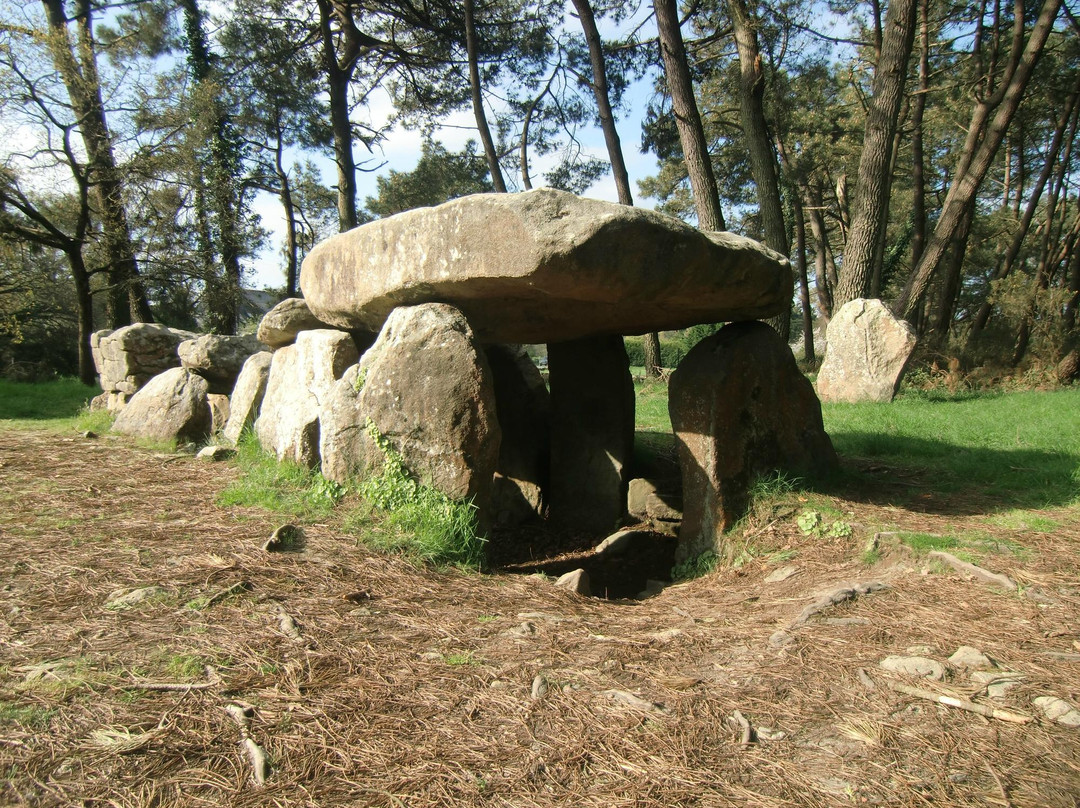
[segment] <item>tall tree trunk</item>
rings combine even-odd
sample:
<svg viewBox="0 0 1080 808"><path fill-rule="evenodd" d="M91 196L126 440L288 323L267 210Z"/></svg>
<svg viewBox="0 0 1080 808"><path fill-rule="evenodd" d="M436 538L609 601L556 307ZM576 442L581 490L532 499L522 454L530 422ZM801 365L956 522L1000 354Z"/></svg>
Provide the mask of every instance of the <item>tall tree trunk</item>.
<svg viewBox="0 0 1080 808"><path fill-rule="evenodd" d="M187 43L189 71L202 100L207 106L205 110L193 109L193 121L205 113L207 120L208 143L196 152L204 161L215 227L212 231L217 237L217 253L221 261L221 275L213 285L213 294L208 296L208 319L213 330L222 334L235 334L238 328L241 299L242 268L240 260L242 249L239 221L241 203L237 186L240 167L239 149L214 76L198 0L179 0L184 16L184 30Z"/></svg>
<svg viewBox="0 0 1080 808"><path fill-rule="evenodd" d="M727 229L719 203L719 193L702 123L694 92L678 17L677 0L654 0L661 52L674 115L687 168L700 229L714 231Z"/></svg>
<svg viewBox="0 0 1080 808"><path fill-rule="evenodd" d="M802 313L802 318L804 353L804 360L811 365L816 364L816 353L814 341L813 313L810 296L807 266L807 246L805 216L801 199L797 193L791 196L794 210L794 219L796 240L795 251L796 268L798 273L800 302Z"/></svg>
<svg viewBox="0 0 1080 808"><path fill-rule="evenodd" d="M123 183L116 162L101 93L93 35L92 10L88 0L77 0L76 9L78 58L70 40L63 0L42 0L51 34L48 40L53 61L65 85L73 108L79 121L79 128L92 174L91 189L101 223L104 248L108 260L110 293L107 306L110 326L115 328L134 322L152 322L153 319L139 273L123 197Z"/></svg>
<svg viewBox="0 0 1080 808"><path fill-rule="evenodd" d="M80 381L89 386L95 385L97 372L90 345L90 337L94 330L93 323L93 303L89 275L84 262L81 242L73 242L63 249L71 270L76 294L76 300L78 332L78 372Z"/></svg>
<svg viewBox="0 0 1080 808"><path fill-rule="evenodd" d="M595 16L589 0L572 0L589 49L593 91L620 204L630 206L634 205L628 174L611 104L602 41L595 20ZM643 335L646 378L659 378L662 368L662 356L658 332Z"/></svg>
<svg viewBox="0 0 1080 808"><path fill-rule="evenodd" d="M929 88L929 58L930 48L928 10L929 0L919 0L918 14L919 18L919 40L920 44L918 76L918 88L913 100L912 113L912 185L913 189L912 208L912 220L913 230L911 242L912 265L917 264L925 247L927 231L926 187L924 146L923 142L926 99Z"/></svg>
<svg viewBox="0 0 1080 808"><path fill-rule="evenodd" d="M339 231L344 232L357 226L359 222L357 203L356 166L353 150L353 134L349 105L349 87L359 49L347 45L340 59L335 44L335 35L332 24L335 17L335 9L330 0L318 0L320 43L322 51L322 65L326 77L335 162L337 169L337 195L339 223ZM349 29L346 25L344 35L347 43ZM347 14L352 12L345 8L340 12Z"/></svg>
<svg viewBox="0 0 1080 808"><path fill-rule="evenodd" d="M291 184L288 173L285 169L283 156L284 148L283 139L279 128L277 135L275 154L275 170L278 180L278 194L284 211L286 227L286 241L285 245L286 265L286 297L292 298L297 296L298 266L298 246L296 216L296 211L292 196Z"/></svg>
<svg viewBox="0 0 1080 808"><path fill-rule="evenodd" d="M1016 37L1010 64L1006 70L1007 80L992 97L980 101L976 104L961 157L946 196L941 215L927 243L926 249L893 307L900 316L908 317L914 312L961 222L968 205L975 195L993 161L1007 129L1014 116L1060 10L1061 0L1045 0L1022 52L1018 52L1022 36L1024 10L1022 0L1017 0L1020 36Z"/></svg>
<svg viewBox="0 0 1080 808"><path fill-rule="evenodd" d="M464 19L471 99L477 127L487 160L493 186L496 192L504 194L507 190L499 163L499 159L488 124L484 108L479 67L479 47L476 29L474 0L464 0Z"/></svg>
<svg viewBox="0 0 1080 808"><path fill-rule="evenodd" d="M1077 126L1077 110L1080 97L1080 76L1078 76L1064 109L1056 125L1050 146L1045 156L1043 167L1032 191L1017 228L1002 259L998 264L991 276L991 283L1002 279L1011 274L1040 203L1043 192L1054 171L1064 140L1067 127L1070 134L1069 143L1075 137ZM971 351L986 327L993 310L992 296L989 289L987 295L982 302L973 320L964 350ZM1021 195L1021 189L1017 187L1016 195Z"/></svg>
<svg viewBox="0 0 1080 808"><path fill-rule="evenodd" d="M954 239L947 271L942 284L942 289L934 321L931 327L932 345L939 350L945 348L951 328L959 293L961 289L962 271L974 213L974 203L969 209Z"/></svg>
<svg viewBox="0 0 1080 808"><path fill-rule="evenodd" d="M866 296L870 291L875 259L887 223L894 141L907 73L907 67L914 41L916 0L892 0L887 10L880 58L875 70L860 159L854 205L854 214L847 242L834 304L837 309L851 300Z"/></svg>
<svg viewBox="0 0 1080 808"><path fill-rule="evenodd" d="M739 96L741 121L749 152L751 172L755 184L766 245L786 257L790 251L780 191L778 165L764 112L764 95L765 85L761 54L756 29L757 22L752 16L743 0L728 0L729 15L732 21L740 69ZM768 321L786 342L790 336L790 307L778 316Z"/></svg>
<svg viewBox="0 0 1080 808"><path fill-rule="evenodd" d="M823 212L823 201L820 189L812 188L804 182L799 189L805 201L804 210L808 215L812 234L815 244L815 272L817 299L820 315L827 322L831 319L835 309L833 296L838 273L831 253L828 233Z"/></svg>

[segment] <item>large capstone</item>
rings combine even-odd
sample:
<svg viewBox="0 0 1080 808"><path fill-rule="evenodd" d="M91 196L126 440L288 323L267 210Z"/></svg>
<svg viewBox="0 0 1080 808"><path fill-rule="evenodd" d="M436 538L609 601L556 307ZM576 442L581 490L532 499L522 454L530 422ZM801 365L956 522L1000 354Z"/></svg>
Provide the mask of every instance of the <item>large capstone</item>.
<svg viewBox="0 0 1080 808"><path fill-rule="evenodd" d="M522 193L474 195L372 222L322 242L309 253L302 266L301 285L310 310L319 319L340 328L378 330L394 307L440 301L461 309L481 342L548 343L606 334L631 334L678 328L700 323L775 316L790 306L793 281L788 261L754 241L727 233L704 233L678 220L652 211L586 199L549 188Z"/></svg>
<svg viewBox="0 0 1080 808"><path fill-rule="evenodd" d="M250 356L263 350L265 346L253 335L227 335L205 334L180 343L176 349L182 366L194 371L207 380L212 394L229 395L232 391L243 366Z"/></svg>
<svg viewBox="0 0 1080 808"><path fill-rule="evenodd" d="M895 317L879 299L855 299L842 306L830 322L826 331L827 345L825 356L817 378L817 392L823 402L890 402L900 385L907 362L916 344L915 330L906 322Z"/></svg>
<svg viewBox="0 0 1080 808"><path fill-rule="evenodd" d="M180 343L198 336L194 333L156 324L138 323L112 331L96 332L90 340L101 387L108 396L108 410L118 412L130 397L152 378L168 369L181 366L177 350Z"/></svg>
<svg viewBox="0 0 1080 808"><path fill-rule="evenodd" d="M323 401L333 385L358 358L359 354L350 335L341 331L324 329L300 332L295 343L274 351L268 382L258 417L255 423L255 432L261 447L276 454L279 460L289 460L313 467L319 463L319 414Z"/></svg>
<svg viewBox="0 0 1080 808"><path fill-rule="evenodd" d="M197 442L204 440L211 434L213 425L211 408L208 402L208 383L192 371L182 368L172 368L152 378L132 396L114 422L112 431L132 436L156 441Z"/></svg>
<svg viewBox="0 0 1080 808"><path fill-rule="evenodd" d="M625 512L629 465L632 458L635 421L635 402L633 382L622 337L600 336L548 345L551 417L550 518L559 524L595 531L609 531L617 526Z"/></svg>
<svg viewBox="0 0 1080 808"><path fill-rule="evenodd" d="M244 430L252 427L256 421L265 393L269 377L273 354L266 351L261 351L252 355L244 362L231 395L229 417L223 431L223 438L231 445L237 445Z"/></svg>
<svg viewBox="0 0 1080 808"><path fill-rule="evenodd" d="M457 500L472 499L485 516L499 453L500 435L490 370L468 323L459 311L448 305L430 304L398 309L388 318L374 345L334 388L323 411L323 475L341 481L354 474L377 473L385 456L366 425L370 419L378 436L400 455L406 468L422 482Z"/></svg>
<svg viewBox="0 0 1080 808"><path fill-rule="evenodd" d="M810 383L800 371L789 348L773 329L763 323L749 322L729 325L701 341L689 352L672 375L669 388L669 408L683 479L683 522L679 533L678 562L710 550L724 557L728 550L722 534L746 513L750 488L757 477L783 472L794 477L817 477L836 467L837 458L823 426L820 404Z"/></svg>

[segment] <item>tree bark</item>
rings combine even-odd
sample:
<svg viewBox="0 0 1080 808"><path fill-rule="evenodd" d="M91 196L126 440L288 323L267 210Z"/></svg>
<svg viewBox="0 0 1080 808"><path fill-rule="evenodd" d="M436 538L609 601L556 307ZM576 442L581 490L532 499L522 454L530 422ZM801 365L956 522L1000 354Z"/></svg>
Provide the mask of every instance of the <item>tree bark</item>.
<svg viewBox="0 0 1080 808"><path fill-rule="evenodd" d="M800 303L802 312L802 318L804 353L804 361L812 365L816 363L816 352L814 342L813 313L810 297L806 256L807 248L805 217L802 202L798 194L793 194L792 199L794 211L796 241L795 258L798 275Z"/></svg>
<svg viewBox="0 0 1080 808"><path fill-rule="evenodd" d="M78 370L80 381L89 387L95 384L97 373L90 345L90 337L94 330L93 323L93 303L89 277L82 253L82 244L72 244L64 250L72 274L76 295L78 334Z"/></svg>
<svg viewBox="0 0 1080 808"><path fill-rule="evenodd" d="M285 245L286 263L286 297L291 298L297 296L298 268L298 244L295 206L293 200L290 180L284 165L283 157L284 143L279 129L275 151L275 172L278 179L279 197L284 211L286 227L286 241Z"/></svg>
<svg viewBox="0 0 1080 808"><path fill-rule="evenodd" d="M1051 31L1061 5L1061 0L1045 0L1022 53L1014 55L1015 64L1006 69L1008 80L992 98L978 102L973 113L965 145L944 202L941 215L927 243L926 249L893 307L896 313L906 318L915 311L963 218L966 208L975 195L993 161L1007 129L1020 104L1025 90ZM1023 4L1019 3L1021 28L1023 24Z"/></svg>
<svg viewBox="0 0 1080 808"><path fill-rule="evenodd" d="M485 152L494 189L499 193L506 193L507 191L484 108L479 68L479 47L476 30L474 0L464 0L464 19L471 99L478 132Z"/></svg>
<svg viewBox="0 0 1080 808"><path fill-rule="evenodd" d="M319 12L319 25L322 53L322 63L326 78L331 121L331 127L338 181L337 190L339 225L340 233L358 226L359 221L357 205L356 166L353 150L353 132L350 116L348 92L358 50L353 47L346 47L343 57L339 59L335 44L335 37L332 24L335 16L335 9L330 0L317 0ZM344 25L342 35L348 40L350 27ZM352 13L346 8L340 12L346 14Z"/></svg>
<svg viewBox="0 0 1080 808"><path fill-rule="evenodd" d="M837 309L851 300L868 295L874 271L875 256L887 224L894 139L903 98L909 58L913 47L916 0L892 0L887 10L880 59L875 70L858 171L853 216L834 302Z"/></svg>
<svg viewBox="0 0 1080 808"><path fill-rule="evenodd" d="M919 38L920 44L918 78L918 87L914 98L912 110L912 207L913 231L911 245L912 265L917 264L925 247L927 232L925 161L923 138L923 127L926 99L929 88L929 33L928 10L929 0L919 0Z"/></svg>
<svg viewBox="0 0 1080 808"><path fill-rule="evenodd" d="M78 28L78 59L72 46L62 0L42 0L51 33L49 44L54 63L64 83L79 123L79 128L92 172L91 188L101 222L104 249L108 259L110 292L106 306L111 327L115 328L135 322L152 322L153 319L139 273L123 198L123 185L112 148L112 137L108 127L97 70L91 11L88 0L79 0L76 9Z"/></svg>
<svg viewBox="0 0 1080 808"><path fill-rule="evenodd" d="M654 0L661 52L674 115L687 167L700 229L714 231L727 229L719 203L719 193L702 123L694 92L680 27L676 0Z"/></svg>

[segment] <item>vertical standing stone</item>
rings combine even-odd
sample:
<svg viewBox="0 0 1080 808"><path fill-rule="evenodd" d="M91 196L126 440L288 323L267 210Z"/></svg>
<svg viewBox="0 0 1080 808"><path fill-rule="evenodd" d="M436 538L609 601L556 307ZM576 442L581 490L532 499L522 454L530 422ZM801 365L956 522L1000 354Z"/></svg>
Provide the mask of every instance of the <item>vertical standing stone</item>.
<svg viewBox="0 0 1080 808"><path fill-rule="evenodd" d="M588 530L604 531L615 527L625 512L628 478L627 471L633 451L635 402L633 382L622 338L618 336L602 336L548 344L552 429L550 497L550 518L555 522Z"/></svg>
<svg viewBox="0 0 1080 808"><path fill-rule="evenodd" d="M710 550L723 557L727 552L723 533L745 514L750 489L757 476L782 471L798 476L813 476L834 469L838 460L823 426L820 404L808 379L799 370L790 349L771 327L761 322L743 322L725 326L721 331L702 340L687 354L669 380L669 407L683 479L683 518L676 557L678 562Z"/></svg>

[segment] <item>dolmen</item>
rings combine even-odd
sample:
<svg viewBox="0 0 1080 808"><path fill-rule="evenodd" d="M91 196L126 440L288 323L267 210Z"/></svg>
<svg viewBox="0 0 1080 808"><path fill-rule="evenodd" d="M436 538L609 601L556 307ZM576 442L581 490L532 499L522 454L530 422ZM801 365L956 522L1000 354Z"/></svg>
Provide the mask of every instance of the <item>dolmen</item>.
<svg viewBox="0 0 1080 808"><path fill-rule="evenodd" d="M655 212L542 189L518 194L480 194L382 219L330 238L315 247L304 261L300 278L303 299L285 301L265 316L257 337L270 351L252 351L237 373L225 435L232 441L248 426L277 457L320 467L326 477L341 481L376 472L390 446L416 477L453 497L473 499L486 525L542 515L554 523L594 532L610 531L625 517L634 432L634 388L622 336L716 322L742 323L776 315L791 305L792 275L786 259L749 239L726 233L707 233ZM703 516L679 538L687 554L711 547L743 495L734 491L749 475L769 469L819 469L835 461L812 389L793 380L794 361L786 345L765 325L753 324L749 333L728 333L690 375L695 393L672 401L672 421L718 434L710 448L680 451L684 481L693 479L694 502L727 502L720 518ZM740 455L739 472L727 477L694 472L731 444ZM706 412L734 396L751 401L727 405L737 423L720 425L713 418L684 418L678 407ZM549 384L519 345L547 343ZM697 382L727 351L727 383ZM729 441L751 409L753 434ZM748 385L736 378L745 367L757 374ZM677 428L677 442L694 443Z"/></svg>

